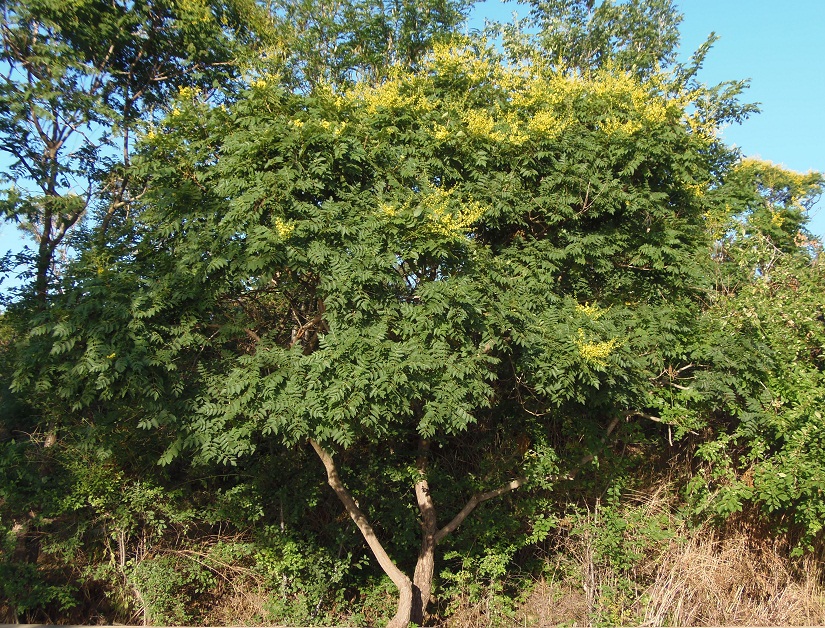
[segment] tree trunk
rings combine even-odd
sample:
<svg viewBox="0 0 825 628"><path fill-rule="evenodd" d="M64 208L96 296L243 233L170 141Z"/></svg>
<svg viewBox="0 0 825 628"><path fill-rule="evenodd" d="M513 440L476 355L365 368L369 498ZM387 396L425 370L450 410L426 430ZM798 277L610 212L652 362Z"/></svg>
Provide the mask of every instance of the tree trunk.
<svg viewBox="0 0 825 628"><path fill-rule="evenodd" d="M414 601L412 611L411 620L419 626L423 625L431 594L434 571L434 554L436 543L435 536L437 532L437 517L430 491L427 478L428 459L430 448L430 440L422 438L419 444L419 455L417 460L418 480L415 485L415 493L421 517L422 533L422 541L413 579L414 591Z"/></svg>
<svg viewBox="0 0 825 628"><path fill-rule="evenodd" d="M413 582L395 565L378 539L365 516L339 477L335 463L330 454L323 449L315 440L310 439L310 443L323 463L327 472L328 483L334 491L355 523L384 572L388 575L399 591L399 602L396 614L388 624L388 628L407 628L411 620L414 599Z"/></svg>
<svg viewBox="0 0 825 628"><path fill-rule="evenodd" d="M419 626L423 625L431 595L434 572L434 556L435 544L434 535L425 533L414 573L413 586L413 602L411 611L410 620Z"/></svg>
<svg viewBox="0 0 825 628"><path fill-rule="evenodd" d="M415 601L414 586L408 578L406 584L399 588L399 601L396 614L387 625L387 628L407 628L412 620L412 616Z"/></svg>
<svg viewBox="0 0 825 628"><path fill-rule="evenodd" d="M460 512L447 525L438 529L436 513L426 477L430 444L427 439L421 439L417 464L419 478L415 485L416 498L421 514L422 542L412 581L395 565L378 539L365 516L341 480L332 456L313 439L308 440L323 463L327 472L328 482L361 532L370 549L384 572L388 575L399 591L399 600L396 614L388 624L387 628L407 628L411 621L421 626L426 618L426 610L430 600L433 580L435 547L443 538L456 529L479 504L516 489L526 483L526 478L517 478L493 490L474 495Z"/></svg>

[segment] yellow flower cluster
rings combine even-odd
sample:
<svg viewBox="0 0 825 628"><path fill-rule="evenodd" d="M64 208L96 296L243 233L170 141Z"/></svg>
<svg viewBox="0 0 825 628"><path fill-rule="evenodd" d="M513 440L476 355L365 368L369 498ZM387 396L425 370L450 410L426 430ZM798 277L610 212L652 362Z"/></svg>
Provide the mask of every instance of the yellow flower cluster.
<svg viewBox="0 0 825 628"><path fill-rule="evenodd" d="M605 102L616 115L610 116L605 123L603 129L609 135L619 134L630 135L636 134L647 126L660 124L669 119L677 119L683 109L679 102L667 99L653 92L650 87L643 85L628 73L612 71L598 73L590 85L589 92L595 97Z"/></svg>
<svg viewBox="0 0 825 628"><path fill-rule="evenodd" d="M187 15L189 18L199 22L205 23L212 20L213 16L208 4L203 0L178 0L177 7L180 12Z"/></svg>
<svg viewBox="0 0 825 628"><path fill-rule="evenodd" d="M784 191L783 196L787 198L783 205L802 209L804 200L820 192L820 175L814 172L802 173L787 169L768 161L752 158L745 158L737 167L737 171L753 181L761 188L766 191ZM781 217L773 217L774 224L781 227Z"/></svg>
<svg viewBox="0 0 825 628"><path fill-rule="evenodd" d="M785 219L780 212L776 211L771 211L771 220L772 224L776 226L781 228L785 221Z"/></svg>
<svg viewBox="0 0 825 628"><path fill-rule="evenodd" d="M440 141L444 141L450 137L450 131L446 127L441 125L438 125L433 128L432 134L435 139Z"/></svg>
<svg viewBox="0 0 825 628"><path fill-rule="evenodd" d="M451 237L456 236L464 236L471 225L480 219L487 209L477 201L464 204L461 200L454 197L453 190L445 191L440 188L434 188L419 201L425 211L431 229L438 234Z"/></svg>
<svg viewBox="0 0 825 628"><path fill-rule="evenodd" d="M513 103L517 108L526 110L543 109L549 109L555 111L561 110L565 111L569 110L572 101L581 96L586 90L587 84L585 80L575 77L566 76L562 74L554 74L548 77L534 75L527 79L513 97Z"/></svg>
<svg viewBox="0 0 825 628"><path fill-rule="evenodd" d="M379 208L382 213L388 216L393 217L397 215L397 208L393 205L383 202L379 202Z"/></svg>
<svg viewBox="0 0 825 628"><path fill-rule="evenodd" d="M601 308L595 303L591 305L587 303L576 305L576 311L581 314L582 314L595 321L602 317L609 309L605 309Z"/></svg>
<svg viewBox="0 0 825 628"><path fill-rule="evenodd" d="M563 133L571 123L569 118L561 118L551 111L541 110L534 114L528 123L528 129L533 133L546 138L552 139L557 137Z"/></svg>
<svg viewBox="0 0 825 628"><path fill-rule="evenodd" d="M425 112L432 111L437 106L437 102L430 100L421 94L417 94L412 91L414 85L409 82L405 83L399 78L391 78L375 88L362 83L358 85L347 93L345 99L364 107L371 115L381 110L411 109Z"/></svg>
<svg viewBox="0 0 825 628"><path fill-rule="evenodd" d="M446 236L464 236L468 228L480 218L487 209L477 201L462 205L460 200L455 198L452 190L446 191L440 188L434 188L417 199L417 207L433 232ZM400 208L397 204L382 201L377 204L380 213L388 217L396 217L402 209L410 210L411 202L404 203Z"/></svg>
<svg viewBox="0 0 825 628"><path fill-rule="evenodd" d="M442 76L466 76L476 83L488 80L501 74L500 68L486 59L481 59L471 48L449 44L439 44L434 47L428 64Z"/></svg>
<svg viewBox="0 0 825 628"><path fill-rule="evenodd" d="M494 129L495 125L495 121L488 112L481 110L471 110L465 114L464 121L467 126L467 130L470 135L499 142L503 141L507 138L503 133Z"/></svg>
<svg viewBox="0 0 825 628"><path fill-rule="evenodd" d="M294 224L286 221L285 221L279 217L274 220L274 228L279 237L283 240L289 239L295 228Z"/></svg>
<svg viewBox="0 0 825 628"><path fill-rule="evenodd" d="M181 86L178 90L178 95L180 99L185 100L189 100L194 99L200 96L200 91L193 87L187 86Z"/></svg>
<svg viewBox="0 0 825 628"><path fill-rule="evenodd" d="M605 342L587 342L585 339L585 333L583 329L579 327L578 332L578 338L575 342L580 355L587 363L603 367L607 364L606 360L620 342L616 338Z"/></svg>

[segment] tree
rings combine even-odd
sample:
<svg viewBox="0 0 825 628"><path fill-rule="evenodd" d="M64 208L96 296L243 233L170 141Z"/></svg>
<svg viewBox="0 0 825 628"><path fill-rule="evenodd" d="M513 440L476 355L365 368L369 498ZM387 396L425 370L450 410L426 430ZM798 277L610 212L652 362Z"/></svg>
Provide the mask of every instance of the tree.
<svg viewBox="0 0 825 628"><path fill-rule="evenodd" d="M265 443L311 448L323 463L327 479L401 597L393 626L422 621L431 594L436 550L480 504L523 487L549 487L598 454L607 437L633 418L651 418L670 371L682 363L703 284L696 252L706 249L704 188L716 183L717 143L686 92L678 94L666 77L639 79L609 67L585 77L540 68L510 69L492 52L462 42L437 47L417 71L396 69L379 85L360 83L343 92L319 85L308 95L287 91L272 78L260 77L232 107L216 108L191 92L150 132L139 169L147 188L131 240L88 246L66 276L64 293L33 330L15 379L16 390L47 389L76 409L99 403L122 405L143 416L140 425L178 434L163 459L169 461L191 450L199 457L231 463ZM419 551L407 564L393 562L385 535L389 524L373 520L348 488L339 463L369 457L368 473L402 478L420 519ZM476 463L473 477L450 477L451 461L474 447Z"/></svg>
<svg viewBox="0 0 825 628"><path fill-rule="evenodd" d="M807 211L822 193L823 175L813 172L802 174L759 160L743 159L730 169L722 185L710 191L712 209L708 223L716 239L707 272L716 281L689 353L697 367L684 377L662 414L682 429L706 431L697 448L697 459L705 463L689 485L698 512L724 518L736 513L749 512L790 538L795 555L812 548L821 534L825 503L821 489L825 473L821 463L823 453L821 401L825 392L823 385L823 276L821 244L806 231Z"/></svg>
<svg viewBox="0 0 825 628"><path fill-rule="evenodd" d="M277 72L283 71L285 82L299 89L309 89L320 84L343 86L358 82L376 83L385 78L389 69L396 66L416 68L435 43L449 39L463 24L475 0L447 0L374 2L366 0L304 0L297 2L286 0L269 0L266 5L278 35L277 42L268 53L267 60L275 65Z"/></svg>
<svg viewBox="0 0 825 628"><path fill-rule="evenodd" d="M24 2L5 0L0 3L3 77L0 93L0 149L10 161L2 209L5 218L15 221L33 236L38 246L33 258L36 295L44 302L55 257L71 231L90 210L103 233L114 219L124 215L139 192L130 188L129 166L138 124L152 117L179 88L210 88L232 80L238 69L236 62L242 45L248 44L253 33L265 35L266 23L253 3L242 0L227 2L99 2L95 0Z"/></svg>
<svg viewBox="0 0 825 628"><path fill-rule="evenodd" d="M534 41L546 54L551 63L569 71L586 73L606 65L612 64L643 77L674 64L679 46L679 27L682 17L672 0L637 0L632 2L583 0L537 0L529 3L531 10L526 23L535 32Z"/></svg>

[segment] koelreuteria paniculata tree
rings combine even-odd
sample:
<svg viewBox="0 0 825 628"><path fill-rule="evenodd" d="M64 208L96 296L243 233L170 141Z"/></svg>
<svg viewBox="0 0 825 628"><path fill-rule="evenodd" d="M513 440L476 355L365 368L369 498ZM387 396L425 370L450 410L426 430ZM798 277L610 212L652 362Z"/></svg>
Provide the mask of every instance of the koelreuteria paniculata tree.
<svg viewBox="0 0 825 628"><path fill-rule="evenodd" d="M429 597L435 545L456 528L477 504L526 484L544 487L579 464L552 449L547 426L565 421L595 436L632 416L648 416L657 401L650 383L665 366L683 359L684 334L704 286L695 254L706 242L704 189L713 181L717 139L690 109L691 93L675 92L665 75L642 80L609 67L584 77L534 65L509 67L494 53L468 41L436 46L417 72L398 68L377 85L359 83L343 90L321 85L305 96L284 89L276 75L258 74L245 94L230 106L213 107L195 89L183 93L166 118L147 132L139 172L148 191L140 213L140 239L132 249L89 249L77 266L70 308L35 332L32 346L45 341L60 358L19 371L18 387L47 381L58 396L79 407L102 398L143 404L145 425L173 426L180 434L166 454L167 461L191 449L201 458L233 462L266 437L288 445L310 442L323 460L332 484L402 596L395 624L421 619ZM407 449L424 530L417 570L412 578L393 564L335 467L335 453L362 446ZM427 485L442 448L453 446L482 422L512 437L511 445L483 455L497 461L463 509L441 514L438 487ZM519 433L527 435L527 446L514 446ZM106 285L106 303L93 296Z"/></svg>
<svg viewBox="0 0 825 628"><path fill-rule="evenodd" d="M741 158L718 140L719 125L743 119L754 109L737 101L743 82L707 88L695 78L710 42L687 65L673 65L678 17L671 2L536 2L530 18L537 34L503 28L503 53L478 38L453 35L466 3L372 5L349 3L270 4L273 38L258 60L247 59L215 86L203 76L167 85L155 95L165 114L140 118L140 147L120 182L130 211L78 247L55 293L37 289L43 304L25 319L15 350L13 388L38 408L64 408L66 421L157 434L163 464L239 464L263 451L282 451L322 472L400 597L393 627L423 622L432 595L437 547L449 545L480 504L502 497L520 512L520 535L533 541L546 537L553 488L597 464L616 439L690 440L704 465L691 487L694 510L725 515L752 504L802 527L807 545L819 534L822 508L820 446L812 435L821 424L821 313L809 312L823 292L817 245L804 231L805 212L820 190L821 178ZM298 491L314 470L284 480L283 494Z"/></svg>

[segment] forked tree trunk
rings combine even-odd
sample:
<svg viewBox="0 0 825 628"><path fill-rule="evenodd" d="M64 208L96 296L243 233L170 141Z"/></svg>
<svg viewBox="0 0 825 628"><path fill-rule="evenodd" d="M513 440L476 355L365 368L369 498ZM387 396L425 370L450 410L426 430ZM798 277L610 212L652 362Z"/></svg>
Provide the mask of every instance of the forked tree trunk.
<svg viewBox="0 0 825 628"><path fill-rule="evenodd" d="M378 539L367 519L341 480L333 459L315 440L310 439L310 443L325 466L328 482L357 526L380 565L399 591L399 600L396 614L388 624L387 628L406 628L412 622L423 626L427 606L430 600L434 573L434 562L435 548L442 539L457 528L478 504L513 490L525 483L526 478L518 478L494 490L474 495L460 512L445 527L438 528L435 508L430 493L426 475L430 443L422 438L417 463L419 478L415 485L415 493L422 519L422 543L412 580L395 565Z"/></svg>
<svg viewBox="0 0 825 628"><path fill-rule="evenodd" d="M413 577L415 601L413 606L411 620L419 626L423 625L426 611L431 595L434 570L434 556L436 543L437 525L437 518L427 479L427 471L430 442L426 439L421 439L419 447L419 455L417 460L418 480L415 485L416 500L421 514L422 536L422 541Z"/></svg>

